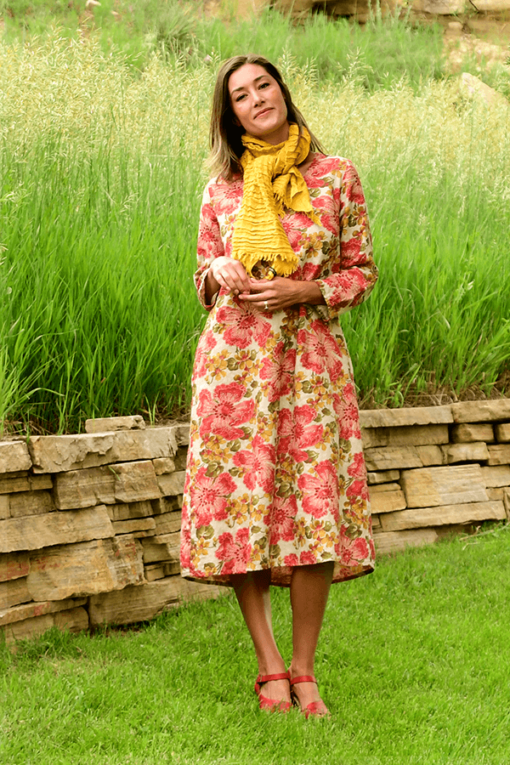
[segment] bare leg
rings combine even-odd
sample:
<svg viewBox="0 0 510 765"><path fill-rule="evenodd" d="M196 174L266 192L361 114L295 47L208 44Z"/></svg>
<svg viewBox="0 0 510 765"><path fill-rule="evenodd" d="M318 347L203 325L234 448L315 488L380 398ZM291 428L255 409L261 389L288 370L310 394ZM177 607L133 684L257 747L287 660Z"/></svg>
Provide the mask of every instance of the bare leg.
<svg viewBox="0 0 510 765"><path fill-rule="evenodd" d="M332 579L334 564L328 562L321 564L300 566L293 569L290 592L293 615L293 656L290 668L291 678L304 675L313 675L315 654ZM303 708L311 702L321 700L317 687L314 683L304 683L296 685L293 689Z"/></svg>
<svg viewBox="0 0 510 765"><path fill-rule="evenodd" d="M252 638L258 662L259 671L260 675L274 674L286 671L285 665L275 641L272 628L270 597L270 583L271 575L269 570L232 576L233 586L247 626ZM267 682L263 687L263 695L271 699L290 701L289 683L285 680Z"/></svg>

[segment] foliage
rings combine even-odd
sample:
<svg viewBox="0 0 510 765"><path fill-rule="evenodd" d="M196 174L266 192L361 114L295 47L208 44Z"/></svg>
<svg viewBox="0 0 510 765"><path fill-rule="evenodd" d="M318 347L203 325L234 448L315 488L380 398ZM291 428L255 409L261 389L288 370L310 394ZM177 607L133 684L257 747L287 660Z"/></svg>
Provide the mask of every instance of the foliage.
<svg viewBox="0 0 510 765"><path fill-rule="evenodd" d="M313 66L319 79L340 82L355 71L360 83L370 91L381 88L390 88L403 79L416 87L423 80L442 76L442 36L439 26L416 27L394 18L374 20L363 27L350 23L345 19L332 21L322 14L313 16L301 26L296 26L287 18L269 10L256 25L249 21L239 23L233 34L220 20L208 23L201 35L204 42L200 51L222 59L253 50L267 56L272 61L284 56L291 57L300 68Z"/></svg>
<svg viewBox="0 0 510 765"><path fill-rule="evenodd" d="M341 765L497 765L510 761L508 694L507 678L510 670L508 575L510 556L508 524L482 536L455 540L381 559L374 575L332 587L315 666L322 692L332 712L332 720L304 720L295 710L288 716L260 714L253 689L256 663L247 630L232 596L175 610L130 631L109 629L92 635L63 635L55 630L39 639L21 644L14 656L0 646L0 750L3 762L13 764L154 765L165 763L196 765L284 765L333 763ZM288 591L273 591L273 613L276 638L286 660L290 660L292 642Z"/></svg>
<svg viewBox="0 0 510 765"><path fill-rule="evenodd" d="M10 42L21 37L25 40L34 34L44 37L51 33L52 25L57 24L65 36L82 38L97 35L104 52L109 52L113 46L123 51L131 63L143 69L155 50L171 58L183 54L187 68L199 67L206 56L221 59L249 51L257 52L275 60L286 54L294 57L301 68L313 64L320 77L340 81L351 69L354 61L358 70L363 72L363 84L370 90L381 87L390 87L404 77L416 88L422 80L441 77L443 71L442 32L438 25L412 26L407 19L376 17L364 27L342 20L330 21L321 13L297 25L274 9L268 9L256 19L217 18L203 17L196 3L185 0L143 0L130 4L106 0L87 13L79 1L50 3L45 0L0 0L0 13L4 15L6 40Z"/></svg>
<svg viewBox="0 0 510 765"><path fill-rule="evenodd" d="M0 229L5 250L0 268L0 330L4 352L0 369L9 397L2 409L10 421L54 431L76 430L85 417L141 413L166 417L187 408L190 370L196 341L204 320L191 281L201 189L206 178L202 165L207 149L208 114L215 69L205 64L190 70L155 53L141 77L134 74L121 55L103 54L98 42L85 45L54 39L38 45L0 46ZM452 83L427 83L416 93L404 84L369 94L354 76L341 84L319 83L313 69L303 69L288 55L279 61L298 103L328 150L351 158L360 171L367 195L381 280L369 302L342 318L354 363L362 402L401 405L410 386L417 390L444 385L460 395L473 385L487 392L508 367L510 336L507 297L510 287L504 244L510 210L508 106L464 102Z"/></svg>

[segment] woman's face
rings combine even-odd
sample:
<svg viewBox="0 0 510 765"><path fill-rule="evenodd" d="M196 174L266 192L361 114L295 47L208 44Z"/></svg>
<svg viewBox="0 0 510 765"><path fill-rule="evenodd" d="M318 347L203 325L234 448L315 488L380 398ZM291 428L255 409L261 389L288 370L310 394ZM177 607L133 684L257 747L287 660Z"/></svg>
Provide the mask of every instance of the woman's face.
<svg viewBox="0 0 510 765"><path fill-rule="evenodd" d="M289 124L287 120L287 107L281 90L277 82L262 66L254 64L246 64L231 74L228 84L232 109L237 120L247 133L258 138L262 138L268 143L275 145L287 140L289 133Z"/></svg>

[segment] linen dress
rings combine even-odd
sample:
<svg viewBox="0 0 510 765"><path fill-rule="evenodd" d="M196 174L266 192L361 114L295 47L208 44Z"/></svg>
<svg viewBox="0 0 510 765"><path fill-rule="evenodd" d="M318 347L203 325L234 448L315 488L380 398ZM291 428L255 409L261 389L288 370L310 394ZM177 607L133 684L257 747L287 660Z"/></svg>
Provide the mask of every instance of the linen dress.
<svg viewBox="0 0 510 765"><path fill-rule="evenodd" d="M198 344L192 377L192 403L190 439L182 513L181 550L181 574L188 578L228 585L232 574L271 568L271 584L289 586L293 567L334 560L334 583L372 572L375 563L366 475L352 367L337 316L366 300L377 279L364 196L357 173L350 160L317 154L304 175L314 209L320 217L320 226L303 213L287 212L282 222L292 247L299 257L299 268L290 278L317 282L327 305L300 304L277 312L262 311L221 289L211 307L205 303L205 279L213 258L231 254L233 227L242 202L243 182L241 175L228 183L220 178L211 180L205 188L198 237L198 266L194 279L200 301L210 313ZM263 261L254 268L253 276L263 279L268 271Z"/></svg>

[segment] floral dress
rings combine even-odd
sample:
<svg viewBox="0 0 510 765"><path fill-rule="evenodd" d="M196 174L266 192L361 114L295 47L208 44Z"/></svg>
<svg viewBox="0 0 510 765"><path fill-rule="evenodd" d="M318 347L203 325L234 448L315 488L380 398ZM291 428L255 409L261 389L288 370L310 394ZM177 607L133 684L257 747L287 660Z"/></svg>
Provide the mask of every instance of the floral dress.
<svg viewBox="0 0 510 765"><path fill-rule="evenodd" d="M206 187L201 210L195 283L200 301L210 313L198 344L192 378L192 404L190 438L182 514L181 575L217 584L229 584L231 575L270 568L272 584L289 586L293 567L334 560L333 582L347 580L373 571L374 553L366 476L352 366L337 316L363 302L377 280L364 196L355 167L346 159L316 154L304 176L320 226L303 213L288 212L281 222L300 261L298 269L290 278L317 282L327 305L301 304L275 312L262 311L221 289L211 307L205 304L205 279L213 258L231 254L233 227L242 202L243 182L240 176L229 182L214 178ZM254 271L255 278L265 278L267 265L259 262Z"/></svg>

